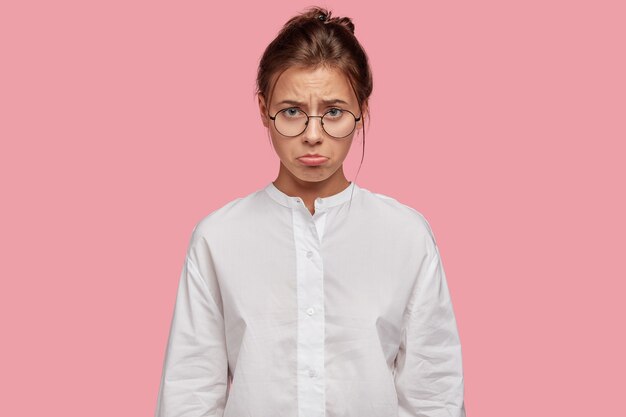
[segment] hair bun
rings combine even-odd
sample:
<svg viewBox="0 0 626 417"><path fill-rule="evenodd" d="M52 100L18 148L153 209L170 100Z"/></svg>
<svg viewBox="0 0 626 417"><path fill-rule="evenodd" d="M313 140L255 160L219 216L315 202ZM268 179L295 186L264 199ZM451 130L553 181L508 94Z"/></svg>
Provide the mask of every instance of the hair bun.
<svg viewBox="0 0 626 417"><path fill-rule="evenodd" d="M289 28L301 26L307 22L317 22L322 24L331 26L336 25L344 28L354 35L355 31L355 26L350 17L333 17L331 10L322 7L312 6L307 9L303 12L289 19L283 28Z"/></svg>
<svg viewBox="0 0 626 417"><path fill-rule="evenodd" d="M350 17L342 17L337 20L337 22L341 25L345 27L353 34L354 34L355 30L355 26Z"/></svg>

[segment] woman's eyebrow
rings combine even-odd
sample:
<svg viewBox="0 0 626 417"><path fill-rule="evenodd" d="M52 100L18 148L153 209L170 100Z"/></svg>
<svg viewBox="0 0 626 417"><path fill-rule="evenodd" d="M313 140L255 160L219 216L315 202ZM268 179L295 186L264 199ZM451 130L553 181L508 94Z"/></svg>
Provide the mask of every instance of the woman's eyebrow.
<svg viewBox="0 0 626 417"><path fill-rule="evenodd" d="M345 101L340 99L330 99L326 100L321 100L322 103L326 105L335 104L343 104L347 105L349 104ZM298 106L303 106L307 104L305 103L294 100L284 100L280 102L279 101L278 105L286 104Z"/></svg>

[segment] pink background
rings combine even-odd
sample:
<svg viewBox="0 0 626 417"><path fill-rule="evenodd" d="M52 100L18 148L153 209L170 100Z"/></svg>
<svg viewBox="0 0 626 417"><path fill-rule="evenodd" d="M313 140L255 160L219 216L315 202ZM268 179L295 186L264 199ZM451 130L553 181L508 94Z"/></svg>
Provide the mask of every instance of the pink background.
<svg viewBox="0 0 626 417"><path fill-rule="evenodd" d="M229 201L265 186L277 176L278 162L261 123L253 94L258 58L285 21L313 1L218 2L196 1L6 1L0 7L0 177L2 193L0 287L2 339L0 416L152 416L176 290L191 229L200 218ZM618 415L623 409L625 362L624 320L625 242L626 36L623 1L606 1L326 2L336 15L353 17L357 35L370 56L375 82L364 163L356 180L362 187L394 197L422 212L430 220L444 261L463 345L468 417ZM354 180L362 150L359 136L344 167L348 178Z"/></svg>

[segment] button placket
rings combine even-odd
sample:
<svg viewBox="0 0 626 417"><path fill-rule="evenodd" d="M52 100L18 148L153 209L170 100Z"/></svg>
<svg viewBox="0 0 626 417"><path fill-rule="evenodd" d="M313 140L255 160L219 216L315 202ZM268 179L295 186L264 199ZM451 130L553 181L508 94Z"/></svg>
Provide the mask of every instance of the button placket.
<svg viewBox="0 0 626 417"><path fill-rule="evenodd" d="M298 394L303 400L300 404L301 415L315 415L319 412L322 416L325 405L324 376L324 338L325 332L323 264L319 258L320 246L317 230L319 219L324 217L323 209L311 216L301 198L293 199L293 219L295 247L297 255L297 281L298 325L297 339L298 339L297 359L299 369Z"/></svg>

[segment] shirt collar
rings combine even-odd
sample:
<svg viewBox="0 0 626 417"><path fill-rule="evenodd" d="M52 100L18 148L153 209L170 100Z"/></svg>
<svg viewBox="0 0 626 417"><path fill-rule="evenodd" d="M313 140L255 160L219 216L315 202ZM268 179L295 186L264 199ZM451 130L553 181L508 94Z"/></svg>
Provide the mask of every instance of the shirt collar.
<svg viewBox="0 0 626 417"><path fill-rule="evenodd" d="M315 207L321 209L336 206L344 203L350 200L352 194L358 190L359 186L352 180L345 189L333 195L325 197L318 197L315 201ZM287 207L299 207L302 203L302 199L297 196L289 196L276 187L272 181L264 188L271 198L280 204Z"/></svg>

